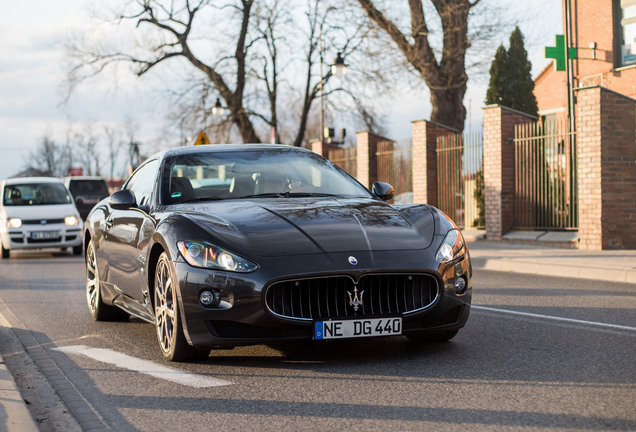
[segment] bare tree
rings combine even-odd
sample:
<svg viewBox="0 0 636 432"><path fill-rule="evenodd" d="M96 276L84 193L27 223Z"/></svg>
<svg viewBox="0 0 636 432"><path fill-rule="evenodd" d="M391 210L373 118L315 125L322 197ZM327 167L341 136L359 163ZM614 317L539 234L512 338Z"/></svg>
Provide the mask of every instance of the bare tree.
<svg viewBox="0 0 636 432"><path fill-rule="evenodd" d="M260 142L248 113L244 107L244 94L246 83L246 60L250 46L247 36L252 6L255 0L237 0L232 4L217 7L212 0L163 2L156 0L136 0L127 4L130 11L119 16L120 21L133 21L137 27L150 28L153 32L154 38L148 38L143 52L111 50L101 51L83 46L83 41L66 46L75 63L69 73L69 90L83 79L100 73L108 66L115 63L125 62L135 65L135 71L138 76L142 76L158 65L172 59L183 58L207 77L217 90L227 106L233 122L237 127L244 142ZM226 56L219 54L214 61L205 61L193 46L192 38L193 26L198 16L204 12L214 13L217 22L228 21L222 12L227 6L237 11L239 18L238 32L236 36L234 54ZM233 79L233 89L228 82ZM223 74L229 68L231 72ZM193 45L200 45L198 40Z"/></svg>
<svg viewBox="0 0 636 432"><path fill-rule="evenodd" d="M109 174L109 180L113 180L119 157L124 147L125 142L123 138L120 130L112 126L106 125L103 128L103 132L106 143L106 147L108 160ZM133 128L129 127L130 131Z"/></svg>
<svg viewBox="0 0 636 432"><path fill-rule="evenodd" d="M467 85L466 62L466 51L470 45L468 34L468 21L471 11L481 0L430 0L441 23L442 32L441 39L441 49L435 49L431 42L435 35L431 32L429 23L430 19L426 16L422 0L408 0L410 15L410 34L401 31L398 25L377 8L372 0L357 0L372 22L389 36L408 62L423 78L430 90L430 98L432 106L431 120L462 131L467 112L462 103Z"/></svg>
<svg viewBox="0 0 636 432"><path fill-rule="evenodd" d="M103 39L94 45L85 40L76 40L66 44L73 62L68 75L69 93L80 81L101 73L108 68L124 64L132 65L135 73L141 77L162 64L171 64L173 72L184 64L201 72L205 80L185 73L181 82L171 82L169 92L173 98L170 117L178 122L181 132L180 144L184 142L184 128L193 129L203 123L208 135L234 141L234 131L227 126L234 124L244 142L259 142L272 129L276 142L287 141L299 147L306 141L310 115L316 115L316 102L322 89L327 100L340 94L353 100L351 112L361 107L362 119L371 119L373 111L368 108L368 100L355 91L327 85L331 78L331 70L318 71L320 56L324 56L327 48L334 56L337 49L345 55L352 53L365 37L359 25L346 29L346 19L337 20L339 12L333 5L341 4L333 0L307 0L304 13L307 19L304 23L302 5L276 0L208 0L188 1L135 0L127 3L125 12L118 11L116 19L106 17L106 22L118 22L118 27L135 23L134 34L143 38L136 47L126 43L121 46L103 37L104 31L99 29ZM231 114L227 119L214 119L208 129L208 111L217 93ZM211 85L217 92L207 92ZM320 51L320 38L324 48ZM328 15L331 23L326 25ZM343 110L346 104L339 103Z"/></svg>
<svg viewBox="0 0 636 432"><path fill-rule="evenodd" d="M70 145L63 145L56 143L50 136L46 135L41 138L40 144L29 155L29 159L26 163L26 167L30 169L34 169L41 172L47 176L59 177L68 175L70 169L72 165L73 155Z"/></svg>
<svg viewBox="0 0 636 432"><path fill-rule="evenodd" d="M67 146L72 149L74 156L74 162L80 165L83 170L85 175L94 176L101 176L101 156L98 145L99 138L94 129L94 125L89 123L79 126L78 130L76 125L74 131L72 125L67 134Z"/></svg>
<svg viewBox="0 0 636 432"><path fill-rule="evenodd" d="M290 142L296 146L301 146L308 138L307 134L311 114L322 108L315 109L316 102L322 97L328 99L333 95L340 94L340 105L344 106L343 99L348 98L354 103L354 110L358 110L363 118L372 116L367 101L358 100L354 91L348 91L339 85L326 87L333 77L331 67L320 69L320 65L332 63L326 58L327 49L331 48L334 58L336 51L345 56L356 51L366 36L361 25L353 24L338 16L340 11L334 6L341 3L321 0L307 0L304 12L306 20L303 26L293 20L288 4L275 0L258 9L261 14L256 21L260 26L258 30L266 46L267 55L263 55L260 60L263 65L262 72L256 76L264 82L270 104L271 120L264 119L275 128L277 142L282 122L277 110L277 105L281 81L286 83L292 93L287 95L285 106L294 108L293 126L286 128L295 130L290 136ZM285 56L281 55L280 44L286 47ZM283 74L287 69L291 69L291 73ZM294 31L294 27L303 27Z"/></svg>

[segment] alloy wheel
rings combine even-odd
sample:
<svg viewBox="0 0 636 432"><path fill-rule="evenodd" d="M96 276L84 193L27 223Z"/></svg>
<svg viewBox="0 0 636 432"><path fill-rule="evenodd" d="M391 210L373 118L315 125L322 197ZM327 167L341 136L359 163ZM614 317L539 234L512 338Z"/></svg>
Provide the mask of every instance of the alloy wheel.
<svg viewBox="0 0 636 432"><path fill-rule="evenodd" d="M89 308L92 315L96 315L98 308L98 304L100 300L99 280L99 276L93 243L91 241L87 249L86 260L86 295Z"/></svg>
<svg viewBox="0 0 636 432"><path fill-rule="evenodd" d="M166 261L162 259L158 262L155 281L155 318L158 339L163 353L169 353L174 350L176 322L176 317L173 281Z"/></svg>

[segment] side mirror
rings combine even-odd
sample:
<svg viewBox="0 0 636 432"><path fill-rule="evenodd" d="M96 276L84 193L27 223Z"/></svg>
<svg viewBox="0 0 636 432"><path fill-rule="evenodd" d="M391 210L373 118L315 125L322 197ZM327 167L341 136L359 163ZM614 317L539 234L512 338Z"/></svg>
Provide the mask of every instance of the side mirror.
<svg viewBox="0 0 636 432"><path fill-rule="evenodd" d="M75 203L78 205L83 205L85 204L85 200L83 196L79 196L75 199Z"/></svg>
<svg viewBox="0 0 636 432"><path fill-rule="evenodd" d="M394 187L387 183L377 181L373 183L372 189L372 193L384 201L388 201L388 200L392 199L395 193Z"/></svg>
<svg viewBox="0 0 636 432"><path fill-rule="evenodd" d="M137 207L136 199L134 194L131 190L125 189L118 191L114 192L109 198L109 204L111 208L116 209L123 210Z"/></svg>

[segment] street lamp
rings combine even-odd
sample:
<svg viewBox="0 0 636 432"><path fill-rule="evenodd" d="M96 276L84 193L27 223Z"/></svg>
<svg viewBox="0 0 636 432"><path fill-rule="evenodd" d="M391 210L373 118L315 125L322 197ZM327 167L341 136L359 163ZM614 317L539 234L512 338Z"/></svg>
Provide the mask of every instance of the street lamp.
<svg viewBox="0 0 636 432"><path fill-rule="evenodd" d="M346 66L347 66L344 61L344 59L341 54L339 51L333 65L331 65L331 70L332 74L338 78L343 78L346 74Z"/></svg>
<svg viewBox="0 0 636 432"><path fill-rule="evenodd" d="M324 109L324 105L323 78L322 74L323 70L323 56L322 33L322 26L319 35L320 66L320 127L321 143L325 143ZM341 52L338 52L336 58L331 66L331 73L338 78L343 78L346 73L346 65Z"/></svg>
<svg viewBox="0 0 636 432"><path fill-rule="evenodd" d="M220 100L221 99L217 97L214 105L212 109L212 113L214 117L219 118L223 117L225 113L225 109L222 105Z"/></svg>

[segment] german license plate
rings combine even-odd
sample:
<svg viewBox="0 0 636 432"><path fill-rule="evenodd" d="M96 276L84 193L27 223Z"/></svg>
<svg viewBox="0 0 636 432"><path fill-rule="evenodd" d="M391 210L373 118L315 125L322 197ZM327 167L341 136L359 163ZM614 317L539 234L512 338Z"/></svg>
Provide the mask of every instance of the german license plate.
<svg viewBox="0 0 636 432"><path fill-rule="evenodd" d="M37 231L35 232L31 232L31 239L50 239L60 237L60 235L59 231Z"/></svg>
<svg viewBox="0 0 636 432"><path fill-rule="evenodd" d="M398 335L402 334L402 318L377 318L375 319L345 320L318 321L314 323L314 339L325 339L350 338L387 336Z"/></svg>

